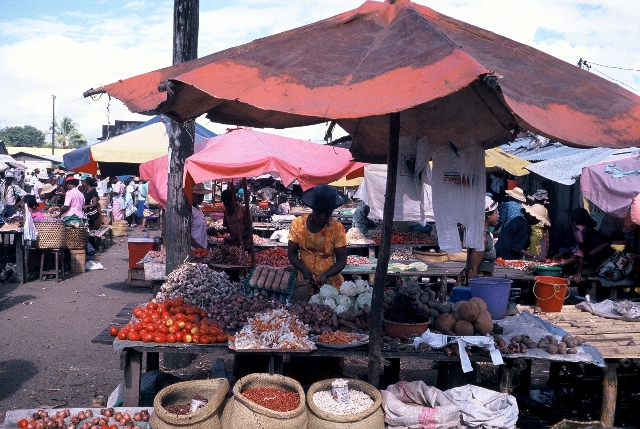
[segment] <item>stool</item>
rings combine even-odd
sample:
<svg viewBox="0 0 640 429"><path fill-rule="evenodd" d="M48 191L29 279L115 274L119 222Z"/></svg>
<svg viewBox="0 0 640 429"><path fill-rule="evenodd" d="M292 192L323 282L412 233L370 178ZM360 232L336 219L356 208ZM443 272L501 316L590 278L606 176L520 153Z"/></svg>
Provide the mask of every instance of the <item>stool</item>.
<svg viewBox="0 0 640 429"><path fill-rule="evenodd" d="M56 282L57 284L59 281L59 275L64 281L64 249L41 249L40 274L40 279L42 279L44 275L55 274ZM55 261L53 269L44 270L45 262L45 258L49 256L53 256Z"/></svg>

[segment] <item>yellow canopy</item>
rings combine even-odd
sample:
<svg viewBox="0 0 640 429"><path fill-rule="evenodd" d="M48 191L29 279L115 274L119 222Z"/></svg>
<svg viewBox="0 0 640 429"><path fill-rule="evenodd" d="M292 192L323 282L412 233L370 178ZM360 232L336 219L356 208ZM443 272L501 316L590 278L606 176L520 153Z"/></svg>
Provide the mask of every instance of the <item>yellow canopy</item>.
<svg viewBox="0 0 640 429"><path fill-rule="evenodd" d="M128 132L91 147L91 155L93 159L98 162L131 162L142 163L162 156L167 154L169 139L167 135L167 129L164 123L158 122L141 128L133 132Z"/></svg>
<svg viewBox="0 0 640 429"><path fill-rule="evenodd" d="M358 186L362 183L363 177L358 177L353 179L349 179L343 178L333 182L329 185L336 187L354 187Z"/></svg>
<svg viewBox="0 0 640 429"><path fill-rule="evenodd" d="M531 164L530 162L513 155L507 153L499 148L493 148L485 151L485 165L487 169L492 168L498 168L506 171L515 176L523 176L529 174L529 170L524 167Z"/></svg>

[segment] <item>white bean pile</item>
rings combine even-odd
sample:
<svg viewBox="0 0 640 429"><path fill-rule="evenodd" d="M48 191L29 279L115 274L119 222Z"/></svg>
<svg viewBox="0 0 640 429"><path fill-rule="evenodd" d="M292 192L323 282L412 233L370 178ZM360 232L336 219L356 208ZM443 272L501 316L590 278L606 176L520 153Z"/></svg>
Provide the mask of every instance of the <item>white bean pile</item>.
<svg viewBox="0 0 640 429"><path fill-rule="evenodd" d="M356 414L367 410L372 407L374 402L370 396L363 392L351 389L349 389L349 402L345 403L339 403L334 400L330 391L318 391L313 394L313 401L316 406L323 411L338 415L345 415Z"/></svg>

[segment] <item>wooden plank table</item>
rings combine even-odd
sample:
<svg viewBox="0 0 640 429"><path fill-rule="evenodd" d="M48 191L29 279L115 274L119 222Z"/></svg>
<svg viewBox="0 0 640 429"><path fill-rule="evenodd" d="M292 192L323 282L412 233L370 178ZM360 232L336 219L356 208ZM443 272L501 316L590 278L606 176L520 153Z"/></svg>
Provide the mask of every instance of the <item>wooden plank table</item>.
<svg viewBox="0 0 640 429"><path fill-rule="evenodd" d="M617 367L620 360L633 359L640 359L640 322L625 322L620 320L604 318L579 309L572 305L564 305L561 312L555 313L542 313L537 315L544 320L554 324L575 336L579 335L583 337L587 343L594 345L604 357L606 366L603 370L603 400L600 419L606 427L613 426L614 420L617 396ZM534 311L535 307L531 306L517 306L521 310Z"/></svg>

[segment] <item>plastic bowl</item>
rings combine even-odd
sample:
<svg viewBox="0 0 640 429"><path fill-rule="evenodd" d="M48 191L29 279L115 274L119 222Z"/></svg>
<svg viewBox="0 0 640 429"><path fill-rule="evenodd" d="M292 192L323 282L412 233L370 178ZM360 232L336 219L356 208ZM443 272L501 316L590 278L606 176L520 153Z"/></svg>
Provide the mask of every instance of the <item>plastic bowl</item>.
<svg viewBox="0 0 640 429"><path fill-rule="evenodd" d="M430 324L429 321L421 323L403 323L395 322L383 319L384 328L388 336L395 338L400 338L413 335L416 336L422 335L427 329Z"/></svg>
<svg viewBox="0 0 640 429"><path fill-rule="evenodd" d="M558 266L557 266L540 265L535 267L535 275L550 276L559 276L562 272L562 268Z"/></svg>

